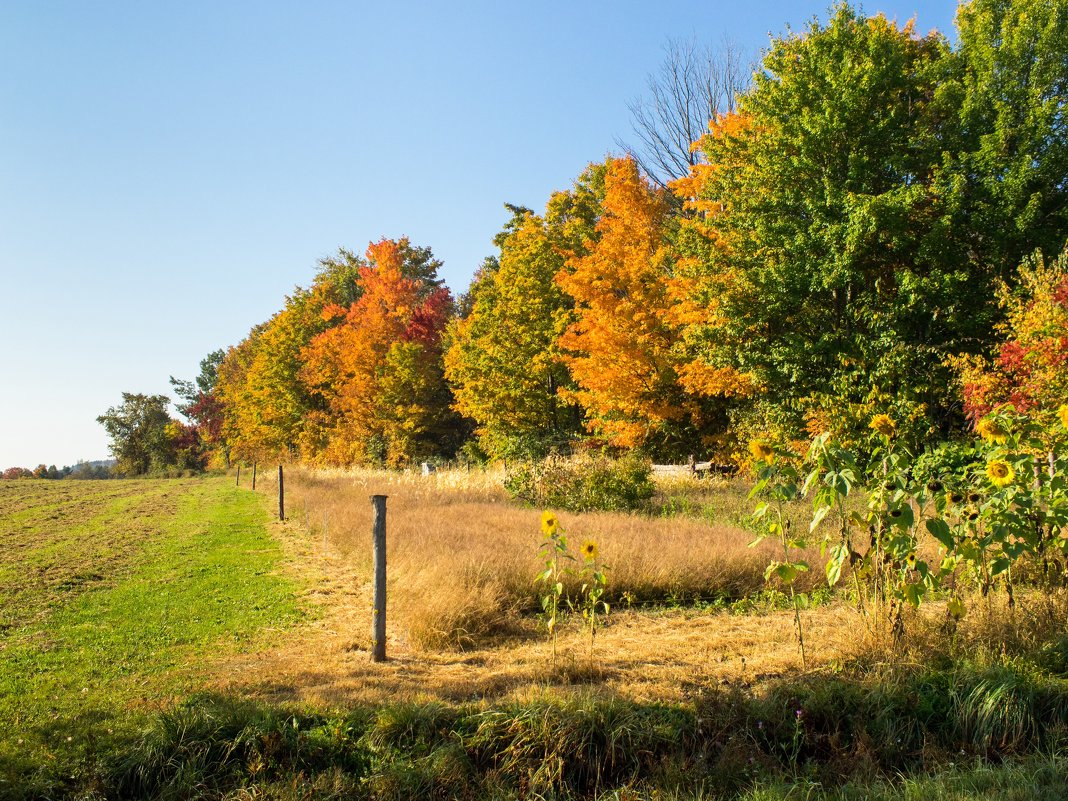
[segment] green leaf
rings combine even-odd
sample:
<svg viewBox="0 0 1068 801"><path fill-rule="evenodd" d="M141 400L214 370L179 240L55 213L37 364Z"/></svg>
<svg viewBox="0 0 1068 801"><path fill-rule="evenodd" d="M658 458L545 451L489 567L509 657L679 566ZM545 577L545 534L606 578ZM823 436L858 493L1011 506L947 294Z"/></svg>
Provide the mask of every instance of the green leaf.
<svg viewBox="0 0 1068 801"><path fill-rule="evenodd" d="M814 532L826 517L828 513L832 510L832 507L828 505L824 505L819 507L816 511L810 524L809 529L810 533Z"/></svg>
<svg viewBox="0 0 1068 801"><path fill-rule="evenodd" d="M799 573L793 565L786 563L782 563L775 568L774 573L782 582L788 585L793 583L796 579Z"/></svg>
<svg viewBox="0 0 1068 801"><path fill-rule="evenodd" d="M905 503L894 510L901 513L896 517L891 516L890 520L892 525L900 529L905 530L911 528L915 520L913 509L910 504Z"/></svg>
<svg viewBox="0 0 1068 801"><path fill-rule="evenodd" d="M827 581L829 586L833 586L840 580L842 569L848 557L849 552L847 547L844 543L840 543L831 549L831 555L826 565L825 569Z"/></svg>
<svg viewBox="0 0 1068 801"><path fill-rule="evenodd" d="M948 524L944 519L928 519L926 522L926 527L929 533L948 551L952 550L955 544L953 534Z"/></svg>

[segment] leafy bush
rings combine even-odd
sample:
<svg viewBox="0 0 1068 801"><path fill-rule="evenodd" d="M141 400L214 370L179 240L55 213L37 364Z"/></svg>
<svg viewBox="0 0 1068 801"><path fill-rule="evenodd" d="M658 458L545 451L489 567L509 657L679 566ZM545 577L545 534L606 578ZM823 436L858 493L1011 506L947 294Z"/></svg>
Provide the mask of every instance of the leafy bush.
<svg viewBox="0 0 1068 801"><path fill-rule="evenodd" d="M581 512L598 510L603 511L624 511L647 510L655 489L651 479L651 466L647 461L631 456L619 460L598 456L573 460L551 457L541 462L526 462L510 467L504 486L513 498L531 506Z"/></svg>

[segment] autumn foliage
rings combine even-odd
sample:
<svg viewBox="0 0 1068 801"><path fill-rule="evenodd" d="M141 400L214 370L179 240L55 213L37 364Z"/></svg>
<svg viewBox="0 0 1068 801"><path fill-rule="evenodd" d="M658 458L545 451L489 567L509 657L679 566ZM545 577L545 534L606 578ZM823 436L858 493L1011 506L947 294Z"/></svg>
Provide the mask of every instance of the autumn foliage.
<svg viewBox="0 0 1068 801"><path fill-rule="evenodd" d="M1068 249L1048 265L1039 253L1021 265L1015 287L1003 283L999 295L1000 301L1007 314L1006 319L997 329L1003 338L990 357L961 358L957 363L960 370L965 412L974 425L995 408L1007 404L1019 412L1051 420L1061 405L1068 401Z"/></svg>
<svg viewBox="0 0 1068 801"><path fill-rule="evenodd" d="M1068 80L1068 18L1061 5L1027 0L976 0L961 7L956 41L838 3L826 20L773 40L750 84L693 145L690 174L658 189L629 157L589 165L567 190L552 193L541 213L516 205L466 294L456 303L437 275L440 262L404 238L379 240L362 257L345 250L323 262L309 289L297 289L274 315L226 353L211 390L186 407L199 442L227 458L293 458L321 464L402 466L456 456L510 459L586 448L631 451L654 459L679 460L692 453L741 460L751 439L804 444L812 435L828 433L849 446L873 443L869 420L886 414L911 447L950 437L1000 403L1048 415L1068 398L1065 256L1048 266L1068 240L1068 136L1063 125L1063 88Z"/></svg>
<svg viewBox="0 0 1068 801"><path fill-rule="evenodd" d="M358 271L362 296L346 309L334 303L321 310L328 327L311 339L301 353L300 380L318 404L308 418L307 455L330 464L384 463L396 467L433 454L433 438L448 421L448 393L441 370L441 336L453 305L448 289L405 276L399 243L383 239L367 248L367 264Z"/></svg>
<svg viewBox="0 0 1068 801"><path fill-rule="evenodd" d="M586 254L570 259L556 277L557 284L575 300L575 320L560 337L564 361L578 386L566 394L584 409L590 432L619 447L632 448L643 445L683 418L686 413L679 396L672 349L678 338L678 330L666 318L670 302L665 279L669 274L672 255L665 236L672 219L664 196L639 175L636 163L630 159L608 159L602 214L596 228L599 237Z"/></svg>

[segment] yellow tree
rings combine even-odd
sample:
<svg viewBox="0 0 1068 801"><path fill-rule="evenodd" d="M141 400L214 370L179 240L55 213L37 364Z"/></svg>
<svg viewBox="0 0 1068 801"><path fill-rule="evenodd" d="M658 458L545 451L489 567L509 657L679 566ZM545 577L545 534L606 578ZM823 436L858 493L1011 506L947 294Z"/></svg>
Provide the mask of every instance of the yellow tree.
<svg viewBox="0 0 1068 801"><path fill-rule="evenodd" d="M285 306L266 323L256 327L243 342L228 351L219 368L217 389L223 412L222 437L237 458L280 458L295 455L303 446L305 422L315 404L298 377L303 364L301 353L304 347L325 326L320 314L323 299L318 291L297 290L286 302Z"/></svg>
<svg viewBox="0 0 1068 801"><path fill-rule="evenodd" d="M571 320L569 300L553 281L563 264L563 255L554 247L544 220L525 209L518 211L501 243L500 263L480 275L470 289L470 313L452 323L445 360L446 376L454 390L457 411L476 421L480 446L492 457L538 456L571 438L579 429L574 409L558 399L557 389L570 383L568 372L560 362L557 341Z"/></svg>

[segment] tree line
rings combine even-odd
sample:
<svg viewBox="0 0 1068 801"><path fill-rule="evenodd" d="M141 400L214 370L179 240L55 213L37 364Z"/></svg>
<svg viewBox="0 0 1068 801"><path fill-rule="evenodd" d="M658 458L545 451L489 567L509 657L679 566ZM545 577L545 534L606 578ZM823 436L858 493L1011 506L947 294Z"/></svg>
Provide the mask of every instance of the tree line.
<svg viewBox="0 0 1068 801"><path fill-rule="evenodd" d="M773 40L746 84L733 51L694 72L695 48L674 48L660 78L650 80L650 105L634 107L639 147L590 166L539 211L515 205L466 293L455 299L438 276L440 261L404 237L373 242L362 255L344 249L322 262L309 287L298 288L239 344L207 357L195 382L173 380L187 424L168 417L164 396L124 396L124 403L100 418L116 445L115 456L129 473L167 464L200 465L250 459L293 458L315 464L400 466L424 460L537 458L555 449L593 447L632 451L657 459L679 459L696 452L738 461L753 438L800 444L819 432L862 445L876 413L892 417L903 440L916 445L951 437L1003 402L1025 412L1051 415L1068 396L1068 262L1060 256L1068 235L1068 129L1068 0L974 0L958 8L956 42L838 4L828 18ZM704 106L672 107L668 93L680 76L703 88ZM695 142L678 144L696 112L707 124ZM148 415L155 421L142 432L135 423Z"/></svg>

